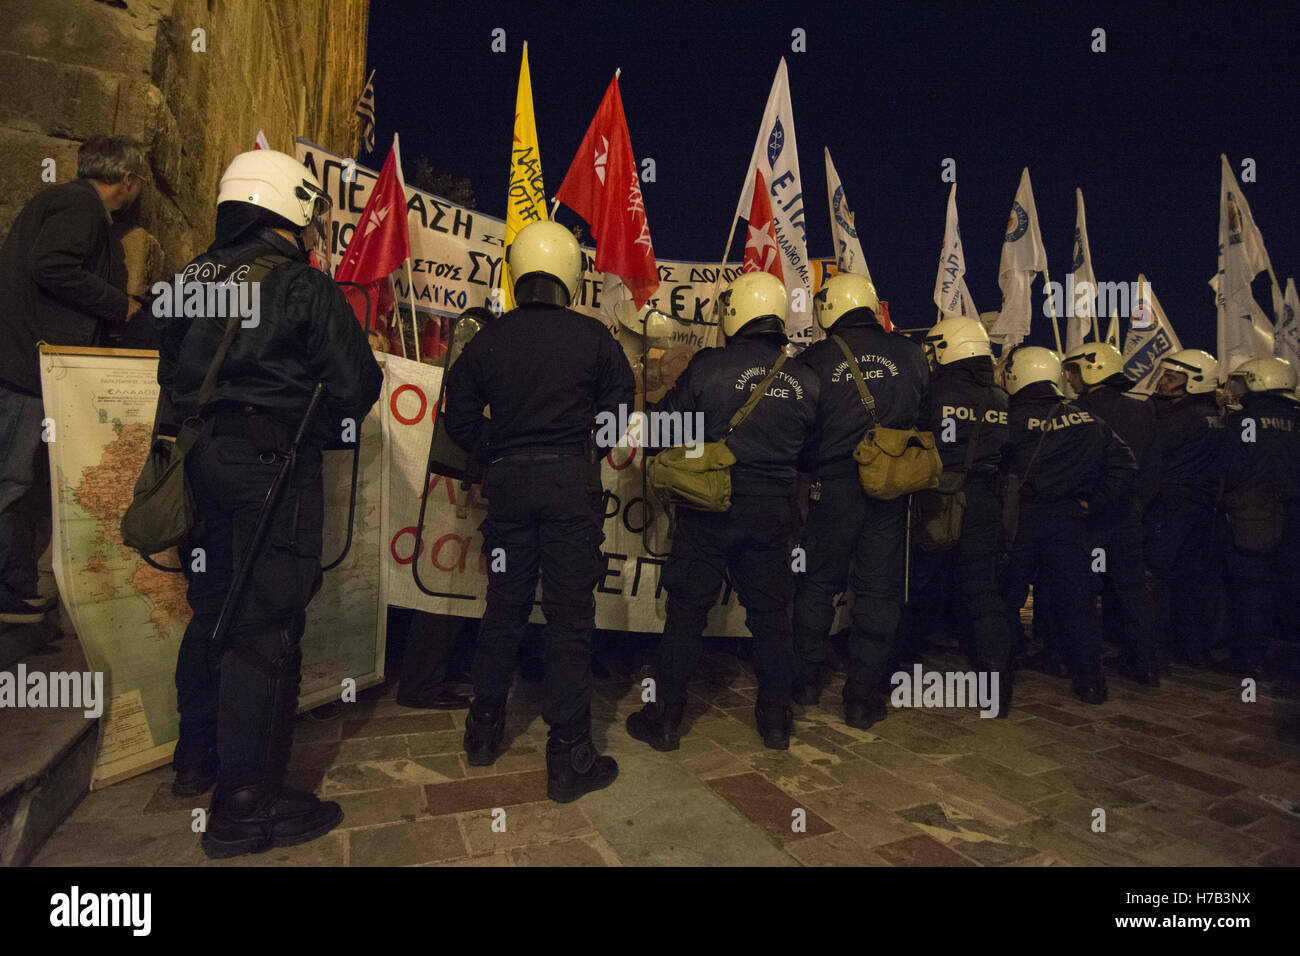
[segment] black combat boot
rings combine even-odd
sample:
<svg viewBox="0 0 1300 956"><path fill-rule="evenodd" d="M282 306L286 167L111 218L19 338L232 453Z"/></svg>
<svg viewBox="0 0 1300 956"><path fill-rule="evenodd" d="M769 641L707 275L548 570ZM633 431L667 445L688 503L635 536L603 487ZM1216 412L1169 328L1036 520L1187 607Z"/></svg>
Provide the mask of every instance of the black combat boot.
<svg viewBox="0 0 1300 956"><path fill-rule="evenodd" d="M1108 699L1108 691L1104 678L1098 678L1091 680L1073 680L1072 685L1074 693L1082 702L1093 705L1100 705Z"/></svg>
<svg viewBox="0 0 1300 956"><path fill-rule="evenodd" d="M656 750L664 752L680 749L680 726L683 717L684 707L683 703L668 704L656 701L648 704L641 710L629 716L626 721L626 728L629 736L646 743Z"/></svg>
<svg viewBox="0 0 1300 956"><path fill-rule="evenodd" d="M797 677L794 683L792 695L794 702L802 706L815 706L819 704L821 693L825 685L822 665L813 668L805 677Z"/></svg>
<svg viewBox="0 0 1300 956"><path fill-rule="evenodd" d="M580 721L566 726L555 726L550 729L546 755L548 776L547 794L550 799L560 803L572 802L590 792L609 786L618 777L618 766L614 758L597 754L591 740L589 716Z"/></svg>
<svg viewBox="0 0 1300 956"><path fill-rule="evenodd" d="M506 716L506 700L487 700L483 698L476 698L471 705L467 714L463 744L469 765L486 766L493 764L502 751Z"/></svg>
<svg viewBox="0 0 1300 956"><path fill-rule="evenodd" d="M173 795L179 797L197 796L207 792L216 783L219 767L218 753L215 746L186 747L178 744L174 752L173 767L176 771L176 777L172 786Z"/></svg>
<svg viewBox="0 0 1300 956"><path fill-rule="evenodd" d="M754 712L759 734L766 749L788 750L790 736L793 729L793 710L788 706L772 708L756 703Z"/></svg>
<svg viewBox="0 0 1300 956"><path fill-rule="evenodd" d="M202 840L202 847L208 858L221 859L304 843L324 835L342 823L343 811L337 802L319 800L314 794L288 787L270 788L262 781L244 781L219 786L213 800L212 810Z"/></svg>
<svg viewBox="0 0 1300 956"><path fill-rule="evenodd" d="M847 725L856 729L864 730L887 717L888 710L883 697L879 693L873 692L862 697L848 698L844 699L844 705L845 721Z"/></svg>

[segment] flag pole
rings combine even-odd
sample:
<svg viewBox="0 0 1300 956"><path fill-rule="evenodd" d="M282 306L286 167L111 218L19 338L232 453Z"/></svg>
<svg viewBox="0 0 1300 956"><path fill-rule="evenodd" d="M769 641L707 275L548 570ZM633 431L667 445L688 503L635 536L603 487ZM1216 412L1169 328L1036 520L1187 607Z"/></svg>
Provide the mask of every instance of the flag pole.
<svg viewBox="0 0 1300 956"><path fill-rule="evenodd" d="M397 329L399 333L399 339L402 349L402 357L407 359L408 355L402 325L400 310L400 300L392 274L387 277L390 285L390 292L396 309Z"/></svg>
<svg viewBox="0 0 1300 956"><path fill-rule="evenodd" d="M418 363L421 359L420 353L419 330L417 316L414 303L412 273L409 256L404 262L408 283L408 302L411 309L415 351L415 359Z"/></svg>
<svg viewBox="0 0 1300 956"><path fill-rule="evenodd" d="M1045 286L1048 293L1048 298L1051 314L1056 351L1063 354L1062 344L1060 339L1058 319L1056 314L1054 296L1050 295L1051 286L1050 274L1045 264L1043 272Z"/></svg>

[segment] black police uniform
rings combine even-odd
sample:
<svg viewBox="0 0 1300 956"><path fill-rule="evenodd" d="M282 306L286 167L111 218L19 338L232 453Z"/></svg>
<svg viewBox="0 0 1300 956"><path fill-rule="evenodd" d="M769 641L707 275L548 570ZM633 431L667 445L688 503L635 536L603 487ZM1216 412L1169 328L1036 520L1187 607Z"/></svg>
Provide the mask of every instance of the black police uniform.
<svg viewBox="0 0 1300 956"><path fill-rule="evenodd" d="M1171 399L1153 396L1157 418L1157 436L1151 447L1152 463L1151 480L1156 491L1144 514L1144 558L1151 573L1155 611L1152 640L1157 651L1194 661L1205 661L1214 613L1221 596L1221 548L1218 540L1215 504L1223 471L1225 436L1220 411L1213 395L1203 393Z"/></svg>
<svg viewBox="0 0 1300 956"><path fill-rule="evenodd" d="M979 669L1006 670L1010 651L1005 612L996 576L1002 535L999 506L994 491L994 481L1008 435L1008 395L994 380L993 360L983 355L939 365L932 373L929 416L946 473L962 470L978 417L983 414L975 456L964 482L967 508L959 542L950 550L935 553L912 548L911 606L928 600L945 579L952 581L972 627L972 654ZM912 618L910 609L904 611L904 619Z"/></svg>
<svg viewBox="0 0 1300 956"><path fill-rule="evenodd" d="M1137 462L1137 479L1127 507L1118 510L1111 516L1089 516L1090 549L1101 548L1105 552L1106 570L1094 576L1097 591L1103 591L1104 629L1115 636L1122 649L1121 668L1131 676L1146 682L1158 681L1156 659L1151 640L1151 613L1145 598L1146 573L1142 545L1142 514L1155 489L1152 483L1153 457L1150 453L1156 430L1156 413L1154 403L1126 395L1133 382L1120 372L1075 398L1074 405L1106 423L1128 445Z"/></svg>
<svg viewBox="0 0 1300 956"><path fill-rule="evenodd" d="M449 434L483 462L488 512L480 527L488 570L487 604L473 667L475 698L467 723L467 749L473 762L492 763L499 748L507 697L513 680L518 646L527 624L540 574L547 633L544 718L552 730L547 757L560 755L560 741L589 751L590 655L595 613L594 589L603 572L603 487L592 435L598 414L617 415L620 404L631 410L635 381L622 349L600 321L556 305L526 304L507 313L478 332L447 375L446 411Z"/></svg>
<svg viewBox="0 0 1300 956"><path fill-rule="evenodd" d="M707 618L728 573L746 613L746 625L755 639L755 666L759 684L757 716L760 732L788 733L792 667L789 608L793 590L792 552L796 521L793 494L797 463L813 424L819 391L815 375L787 360L756 407L726 440L737 461L731 468L731 507L723 513L677 508L671 549L661 579L668 593L665 626L659 652L657 698L672 725L680 721L687 681L698 659ZM695 354L664 398L652 407L652 413L702 416L705 441L719 441L726 436L730 419L770 371L786 341L777 319L752 321L721 348L702 349Z"/></svg>
<svg viewBox="0 0 1300 956"><path fill-rule="evenodd" d="M221 829L225 818L255 819L273 803L288 762L300 677L305 608L321 584L323 497L320 453L325 442L340 440L350 418L355 432L381 391L382 375L348 302L327 275L309 266L299 247L269 229L243 230L235 240L217 243L183 270L187 280L220 281L260 256L284 257L261 283L258 323L238 329L219 373L214 399L203 411L204 430L186 458L186 474L195 498L198 525L178 551L188 584L187 599L194 613L181 644L176 674L180 723L177 765L216 744L221 770L206 838L235 843L242 832ZM196 414L199 388L225 330L225 317L157 317L160 336L159 381L172 400L176 422ZM326 404L302 447L248 580L220 662L214 658L210 638L234 574L247 549L272 480L282 466L277 451L289 448L317 381L326 387ZM204 549L204 569L198 571L192 557L196 548ZM300 811L315 799L293 792Z"/></svg>
<svg viewBox="0 0 1300 956"><path fill-rule="evenodd" d="M1280 499L1283 521L1278 545L1270 552L1259 551L1260 542L1244 542L1247 546L1234 545L1227 556L1234 616L1233 665L1252 671L1264 663L1271 638L1295 633L1295 625L1288 605L1300 591L1300 405L1290 394L1246 392L1241 409L1227 416L1225 431L1225 500L1258 507L1261 495Z"/></svg>
<svg viewBox="0 0 1300 956"><path fill-rule="evenodd" d="M1095 594L1087 529L1087 517L1111 518L1132 489L1137 467L1131 451L1107 424L1064 400L1050 382L1034 382L1010 397L1009 418L1010 435L1001 464L1002 470L1022 477L1021 509L1007 573L1005 607L1013 620L1027 599L1031 582L1039 581L1050 590L1049 604L1064 639L1067 663L1077 693L1098 702L1104 691L1100 661L1100 630L1090 605Z"/></svg>
<svg viewBox="0 0 1300 956"><path fill-rule="evenodd" d="M817 498L811 504L802 540L808 569L796 579L794 626L797 678L802 683L817 681L834 617L834 597L849 585L854 593L849 644L849 675L843 691L846 708L867 708L880 718L886 711L878 690L893 649L900 616L905 556L907 497L883 501L863 494L852 452L868 429L869 419L840 346L828 338L807 348L797 360L815 373L821 384L816 428L803 469L814 474ZM900 334L885 331L866 308L845 313L829 332L844 339L856 357L873 398L879 425L893 428L928 427L930 371L921 347Z"/></svg>

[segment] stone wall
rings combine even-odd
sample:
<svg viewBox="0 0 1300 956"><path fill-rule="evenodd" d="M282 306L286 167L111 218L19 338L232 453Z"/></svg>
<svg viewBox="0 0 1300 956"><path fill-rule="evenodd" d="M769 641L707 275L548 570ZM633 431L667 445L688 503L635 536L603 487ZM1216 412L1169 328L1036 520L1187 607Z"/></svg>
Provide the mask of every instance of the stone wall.
<svg viewBox="0 0 1300 956"><path fill-rule="evenodd" d="M344 155L355 155L358 131L352 108L364 82L369 0L0 0L0 138L0 236L4 235L23 204L47 184L41 181L42 161L54 158L58 182L75 178L77 146L96 132L138 137L149 145L156 183L126 216L152 232L162 244L168 273L176 270L210 243L215 221L215 196L221 172L236 153L250 149L260 128L273 148L291 152L299 134Z"/></svg>

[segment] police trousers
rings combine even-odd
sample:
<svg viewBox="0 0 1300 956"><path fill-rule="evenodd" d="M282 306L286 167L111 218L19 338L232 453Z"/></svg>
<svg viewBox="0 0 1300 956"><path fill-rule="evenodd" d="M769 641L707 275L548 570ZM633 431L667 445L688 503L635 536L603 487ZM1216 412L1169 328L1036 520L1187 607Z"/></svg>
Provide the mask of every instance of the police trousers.
<svg viewBox="0 0 1300 956"><path fill-rule="evenodd" d="M547 623L543 719L553 727L579 726L588 720L592 685L590 657L595 615L594 590L604 572L602 489L599 464L577 455L531 456L524 454L490 464L482 486L488 501L487 516L480 525L487 572L486 606L472 671L476 697L493 702L506 700L513 681L518 648L525 631L540 576L542 609Z"/></svg>
<svg viewBox="0 0 1300 956"><path fill-rule="evenodd" d="M305 629L305 609L321 585L323 494L320 448L301 447L292 477L286 483L226 639L226 650L218 658L210 639L237 567L247 552L269 488L282 463L272 455L257 450L238 421L212 418L186 458L187 477L195 498L198 520L194 533L177 549L188 585L187 600L194 613L181 643L176 672L180 730L179 748L217 746L223 776L233 779L265 772L268 761L286 763L291 742L292 710L288 713L289 734L282 740L270 740L270 727L277 698L289 708L296 699L301 673L300 645ZM252 661L286 660L278 682ZM272 426L283 448L293 440L288 428L277 423Z"/></svg>
<svg viewBox="0 0 1300 956"><path fill-rule="evenodd" d="M1203 656L1211 643L1222 597L1222 558L1215 509L1212 502L1165 493L1157 496L1149 505L1144 520L1144 559L1152 575L1154 614L1152 643L1157 650L1167 653L1174 651L1195 658Z"/></svg>
<svg viewBox="0 0 1300 956"><path fill-rule="evenodd" d="M1231 585L1232 655L1242 663L1263 664L1272 639L1294 640L1297 629L1293 604L1300 591L1300 502L1287 502L1285 510L1285 521L1279 546L1272 553L1248 553L1234 547L1228 552L1228 572Z"/></svg>
<svg viewBox="0 0 1300 956"><path fill-rule="evenodd" d="M1117 519L1091 521L1089 529L1090 553L1095 555L1100 548L1100 559L1105 561L1104 571L1093 574L1094 594L1101 593L1103 602L1103 626L1108 633L1114 631L1112 637L1122 648L1123 661L1130 667L1145 671L1155 666L1156 658L1152 641L1152 615L1146 597L1146 570L1143 555L1143 531L1140 507L1135 500Z"/></svg>
<svg viewBox="0 0 1300 956"><path fill-rule="evenodd" d="M716 603L725 579L728 575L746 612L746 625L755 639L754 660L759 687L758 702L767 709L781 709L791 704L792 668L790 605L793 592L792 549L796 511L788 497L734 495L728 512L707 512L678 508L670 554L665 564L662 579L668 595L665 627L659 651L657 699L668 705L683 701L688 681L700 655L708 613Z"/></svg>
<svg viewBox="0 0 1300 956"><path fill-rule="evenodd" d="M907 520L907 497L884 501L864 495L855 471L841 476L821 478L819 500L812 502L802 541L807 561L807 571L797 576L794 606L794 638L797 677L811 679L824 658L834 615L834 598L848 587L853 593L852 624L849 641L849 674L842 694L845 700L865 700L877 692L896 643L902 600Z"/></svg>

